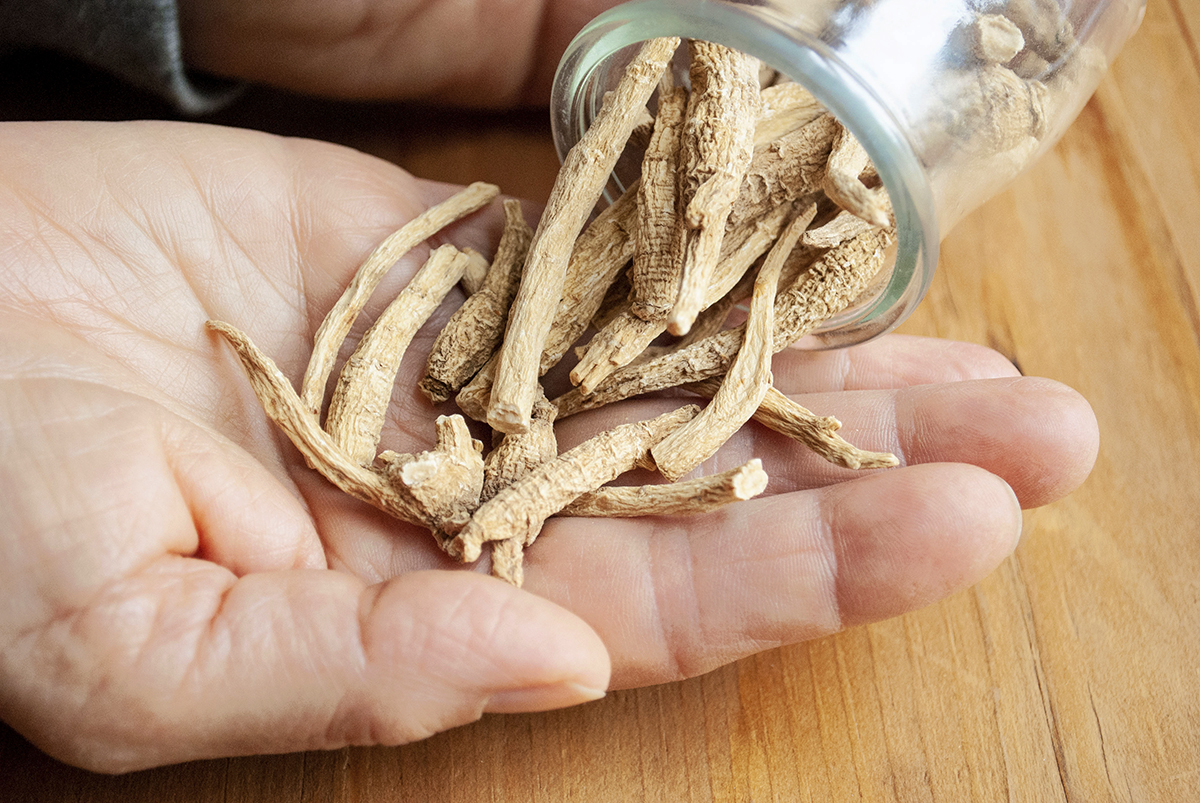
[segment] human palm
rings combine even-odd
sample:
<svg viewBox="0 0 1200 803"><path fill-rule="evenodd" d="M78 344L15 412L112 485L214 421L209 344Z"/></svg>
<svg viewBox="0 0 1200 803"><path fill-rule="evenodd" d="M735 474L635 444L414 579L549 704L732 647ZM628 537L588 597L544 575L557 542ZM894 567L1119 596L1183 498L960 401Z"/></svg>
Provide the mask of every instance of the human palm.
<svg viewBox="0 0 1200 803"><path fill-rule="evenodd" d="M263 414L231 349L203 325L215 317L245 330L294 382L303 374L315 329L362 259L385 235L454 189L416 180L394 166L336 146L195 124L53 124L0 125L0 588L0 716L47 751L73 763L110 772L203 757L412 741L492 712L538 710L595 699L605 688L661 682L696 674L754 652L920 607L980 579L1016 545L1020 509L1053 500L1083 481L1096 454L1096 424L1085 401L1055 382L1020 377L1005 359L982 347L900 336L835 354L782 353L775 360L775 385L817 411L841 418L847 438L862 448L895 451L905 467L854 477L756 425L747 426L704 470L717 471L760 455L772 480L764 497L692 519L552 520L527 556L524 591L448 561L426 533L349 498L317 476ZM407 452L430 447L436 413L415 389L421 358L446 309L416 339L401 371L381 446ZM634 401L562 422L563 448L615 419L642 417L670 402ZM490 254L500 233L494 206L438 236ZM379 289L351 342L419 265L420 250L401 262Z"/></svg>

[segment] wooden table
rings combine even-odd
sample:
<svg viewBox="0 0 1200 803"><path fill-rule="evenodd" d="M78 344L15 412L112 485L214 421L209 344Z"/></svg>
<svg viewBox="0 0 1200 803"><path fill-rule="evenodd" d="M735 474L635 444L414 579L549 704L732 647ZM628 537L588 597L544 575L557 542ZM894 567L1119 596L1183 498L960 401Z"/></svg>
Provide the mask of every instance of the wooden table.
<svg viewBox="0 0 1200 803"><path fill-rule="evenodd" d="M0 731L0 801L305 801L839 801L1180 801L1200 799L1200 688L1194 650L1200 640L1200 49L1200 5L1183 0L1153 0L1142 28L1062 144L1013 187L963 223L949 239L930 295L903 331L983 342L1010 356L1026 374L1054 377L1079 389L1094 404L1103 434L1099 460L1091 479L1069 498L1027 515L1025 537L1016 554L980 585L921 612L806 644L766 652L689 681L622 693L576 709L537 715L497 716L407 747L200 762L120 777L98 777L50 761L10 731ZM515 194L544 198L556 165L541 113L461 118L450 113L338 107L340 115L277 115L297 101L273 95L271 100L231 110L221 120L337 139L394 159L419 174L459 181L491 179ZM125 111L89 100L85 112L120 117Z"/></svg>

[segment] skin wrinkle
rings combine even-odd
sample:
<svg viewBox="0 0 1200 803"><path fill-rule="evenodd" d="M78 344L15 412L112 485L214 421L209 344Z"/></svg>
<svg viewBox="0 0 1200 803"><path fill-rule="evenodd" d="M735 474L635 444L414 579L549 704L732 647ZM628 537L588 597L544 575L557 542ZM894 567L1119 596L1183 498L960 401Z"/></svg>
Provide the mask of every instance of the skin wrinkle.
<svg viewBox="0 0 1200 803"><path fill-rule="evenodd" d="M207 211L216 236L212 242L222 253L227 255L226 243L231 243L236 251L244 257L246 263L257 266L259 261L233 230L226 216L235 214L237 210L230 205L213 197L213 188L217 181L203 182L188 159L181 159L181 163L186 174L191 180L198 199L203 209ZM286 277L276 278L275 274L258 270L258 274L284 305L298 313L302 311L302 307L291 298L296 292L293 284L292 293L285 293ZM198 306L209 315L210 311L191 282L189 270L177 271L191 291ZM280 260L294 265L298 262L296 250L293 244L289 260ZM191 260L178 259L178 265L189 266ZM248 186L251 179L248 174L239 180ZM222 262L232 265L236 262L228 257ZM238 282L241 273L234 272L233 279ZM166 256L167 249L160 246L160 253Z"/></svg>
<svg viewBox="0 0 1200 803"><path fill-rule="evenodd" d="M828 494L820 493L816 497L816 504L818 512L816 519L819 531L816 543L822 547L823 564L826 569L828 580L824 585L827 591L825 608L832 618L825 628L826 634L841 631L843 620L841 586L843 581L838 554L835 515L836 511L832 509L831 500Z"/></svg>
<svg viewBox="0 0 1200 803"><path fill-rule="evenodd" d="M792 575L805 578L804 589L806 597L814 590L826 590L824 604L818 604L802 622L793 621L791 625L772 624L771 628L787 627L787 632L774 632L769 637L744 634L756 642L780 645L827 635L840 629L840 617L835 594L837 578L837 557L831 546L834 538L832 526L822 505L822 491L801 492L803 502L813 509L812 520L815 524L815 532L803 531L793 532L781 551L755 557L753 561L740 561L737 566L778 563L782 559L789 558L799 562L798 570ZM785 501L777 497L761 498L755 514L756 518L764 515L763 508L768 509ZM795 496L787 501L790 509L795 509L799 500ZM779 606L791 610L789 600L779 600ZM750 511L744 508L738 512L744 517L750 517ZM732 528L729 532L738 532L746 528Z"/></svg>
<svg viewBox="0 0 1200 803"><path fill-rule="evenodd" d="M205 505L220 506L212 501L213 497L234 496L247 491L240 489L229 493L230 486L242 477L229 476L222 488L202 490L196 487L187 479L191 473L185 463L189 457L194 467L200 467L213 458L211 451L190 448L183 438L173 437L170 429L164 429L160 436L163 445L170 444L171 448L163 451L163 459L170 467L176 486L181 490L183 499L198 533L198 545L193 554L205 559L207 537L203 521L205 517L197 509L197 501ZM309 566L312 557L306 558L302 553L307 537L295 537L291 542L287 568L327 568L325 557L322 552L319 566ZM269 498L270 491L266 488L261 488L246 500L248 508L257 510L268 505L277 510L281 517L288 514ZM313 513L300 498L300 510L311 522ZM282 569L283 560L274 559L265 562L269 564L278 564ZM234 574L239 577L257 570L252 569ZM314 528L308 533L315 541L318 537Z"/></svg>
<svg viewBox="0 0 1200 803"><path fill-rule="evenodd" d="M694 559L690 539L686 527L656 522L653 534L647 539L646 562L650 585L653 590L654 612L662 642L666 649L667 665L664 670L667 677L674 680L690 677L689 671L694 661L692 653L704 653L695 646L705 640L702 632L699 597L695 585ZM682 566L686 566L687 584L675 583L668 587L662 583L656 583L655 579L664 566L670 566L673 572L683 571ZM688 613L685 628L672 628L663 614L664 607L669 607L672 614L685 607ZM656 561L659 544L674 546L672 553L684 552L684 561L672 560ZM679 638L681 630L684 634L696 633L693 637ZM686 599L677 594L679 590L687 590ZM664 529L670 529L669 538L665 538ZM664 606L664 598L670 601L670 606Z"/></svg>
<svg viewBox="0 0 1200 803"><path fill-rule="evenodd" d="M358 648L355 663L359 684L366 685L370 658L371 647L367 636L368 624L375 614L382 596L383 587L379 585L364 585L360 593L355 619L357 630L355 644ZM356 742L346 736L348 719L359 719L368 704L363 699L362 685L348 685L331 712L324 731L324 747ZM368 715L368 738L379 744L376 731L376 717Z"/></svg>
<svg viewBox="0 0 1200 803"><path fill-rule="evenodd" d="M123 330L138 335L146 340L166 346L173 350L183 349L194 357L207 357L190 345L166 338L149 330L135 326L130 321L116 319L116 313L109 311L105 305L106 299L100 299L98 303L89 303L84 306L91 313L100 313L117 325L111 330L96 327L93 323L89 328L99 333L110 334ZM67 235L92 262L100 264L88 245L59 224L32 199L28 199L27 208L41 220L50 224L58 231ZM68 329L81 329L80 323L71 315L65 317L58 312L52 312L51 317ZM122 356L127 357L132 351L126 347L115 348L110 346L106 351L109 358L123 364L126 360L117 359ZM115 258L128 265L129 259L116 252L115 246L106 245L102 240L93 240ZM197 402L186 406L191 408L192 418L199 419L198 413L204 406L204 399L200 398ZM109 289L113 296L127 302L123 292L110 281ZM145 234L149 236L143 226L131 215L127 213L126 218ZM194 289L188 285L198 308L202 308ZM173 365L178 363L174 360L162 360L156 363L162 365ZM162 251L162 243L154 242L164 259L170 257ZM186 282L186 272L180 271L179 276ZM172 400L170 407L179 406L179 402ZM109 195L116 202L115 195L110 190ZM147 308L154 309L156 305L150 304ZM74 279L68 273L63 275ZM95 344L95 338L88 341ZM101 271L99 275L108 275Z"/></svg>

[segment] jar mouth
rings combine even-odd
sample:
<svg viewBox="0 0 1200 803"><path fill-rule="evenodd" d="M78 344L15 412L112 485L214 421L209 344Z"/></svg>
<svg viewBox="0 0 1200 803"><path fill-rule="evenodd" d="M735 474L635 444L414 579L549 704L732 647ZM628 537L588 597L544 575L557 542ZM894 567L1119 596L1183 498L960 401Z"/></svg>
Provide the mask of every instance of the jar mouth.
<svg viewBox="0 0 1200 803"><path fill-rule="evenodd" d="M939 232L929 177L897 118L871 88L824 43L774 15L769 7L693 0L634 0L601 13L578 34L559 65L552 92L552 128L561 159L595 118L607 88L604 77L619 73L641 42L657 37L674 36L710 41L748 53L805 86L862 144L875 165L893 206L898 232L894 264L890 276L869 299L828 320L796 345L811 350L855 345L891 331L906 318L926 294L938 260ZM610 201L626 187L617 175L607 191Z"/></svg>

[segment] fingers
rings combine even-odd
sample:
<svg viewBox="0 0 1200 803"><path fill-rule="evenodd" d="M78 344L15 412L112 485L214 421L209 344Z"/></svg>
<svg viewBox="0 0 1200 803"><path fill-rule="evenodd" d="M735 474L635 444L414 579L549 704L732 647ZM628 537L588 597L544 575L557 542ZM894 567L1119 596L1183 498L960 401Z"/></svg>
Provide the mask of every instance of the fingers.
<svg viewBox="0 0 1200 803"><path fill-rule="evenodd" d="M939 463L884 472L826 488L757 499L696 520L655 520L652 535L633 522L554 521L526 557L526 588L563 603L593 625L608 646L613 660L613 687L640 685L691 676L768 648L826 635L851 625L894 616L924 606L979 581L1013 550L1020 534L1021 513L1012 492L1002 480L976 467Z"/></svg>
<svg viewBox="0 0 1200 803"><path fill-rule="evenodd" d="M418 572L371 588L341 572L298 570L250 575L240 580L210 563L170 556L111 588L88 608L22 639L4 653L4 702L24 699L28 707L5 711L6 718L36 744L62 760L98 771L119 772L198 758L332 748L352 744L400 744L476 719L486 711L536 711L579 703L602 696L610 673L604 645L586 624L555 605L479 574L446 572ZM21 667L55 667L49 675L31 675Z"/></svg>
<svg viewBox="0 0 1200 803"><path fill-rule="evenodd" d="M976 344L925 337L892 334L852 348L821 351L784 350L775 357L772 368L776 387L786 394L907 387L913 385L955 382L968 380L1017 376L1019 372L1008 359L995 350Z"/></svg>
<svg viewBox="0 0 1200 803"><path fill-rule="evenodd" d="M905 465L939 462L959 462L979 466L1007 481L1025 508L1039 507L1067 494L1087 479L1098 452L1098 424L1089 403L1073 389L1048 379L1017 377L854 393L796 396L802 404L824 415L833 415L844 423L839 434L860 448L895 453ZM735 448L764 455L764 465L772 478L772 490L813 487L852 478L855 473L830 465L796 443L756 426ZM735 452L728 459L740 459Z"/></svg>
<svg viewBox="0 0 1200 803"><path fill-rule="evenodd" d="M1041 505L1068 492L1084 480L1097 455L1097 424L1090 407L1075 391L1050 380L1016 377L798 397L805 406L845 421L841 434L864 449L895 451L909 467L861 475L833 467L793 442L752 424L725 446L704 470L714 471L759 455L771 478L767 496L698 518L600 524L576 520L554 521L526 556L526 586L553 599L570 600L573 609L595 626L609 646L614 664L614 685L638 685L696 674L762 649L832 633L845 626L893 616L925 605L979 581L1015 547L1020 531L1020 506ZM647 411L626 409L633 417Z"/></svg>
<svg viewBox="0 0 1200 803"><path fill-rule="evenodd" d="M837 434L861 449L895 453L903 465L939 462L960 462L979 466L1009 482L1024 508L1037 507L1064 496L1083 482L1092 469L1098 450L1098 424L1089 403L1073 389L1049 379L1014 377L858 391L791 395L801 404L820 415L836 417L843 425ZM732 438L698 472L715 474L758 456L771 479L767 494L819 487L859 477L859 473L832 465L800 444L751 421ZM567 418L559 427L559 448L568 448L601 428L654 415L681 403L682 399L629 402L599 409L595 414Z"/></svg>

